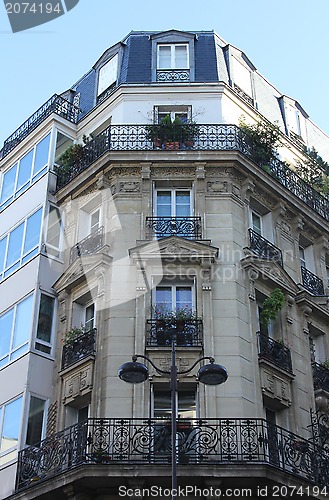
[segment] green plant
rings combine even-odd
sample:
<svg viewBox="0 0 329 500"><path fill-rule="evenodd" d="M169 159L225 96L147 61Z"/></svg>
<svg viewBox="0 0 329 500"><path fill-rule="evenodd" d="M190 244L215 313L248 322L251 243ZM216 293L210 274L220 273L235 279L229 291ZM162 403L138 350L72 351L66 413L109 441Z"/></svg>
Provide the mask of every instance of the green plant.
<svg viewBox="0 0 329 500"><path fill-rule="evenodd" d="M178 117L175 117L173 122L170 115L166 115L166 116L162 118L159 124L146 125L145 129L146 133L146 139L154 142L158 140L162 144L168 142L178 142L193 141L197 134L198 129L196 123L192 121L185 123Z"/></svg>
<svg viewBox="0 0 329 500"><path fill-rule="evenodd" d="M197 318L196 314L192 309L187 306L181 307L176 310L172 310L167 307L163 305L157 305L152 307L152 318L157 320L168 324L173 322L180 321L193 320Z"/></svg>
<svg viewBox="0 0 329 500"><path fill-rule="evenodd" d="M329 192L329 164L323 160L313 146L310 150L305 145L303 152L305 157L305 161L297 161L295 169L298 174L301 178L324 196L328 196Z"/></svg>
<svg viewBox="0 0 329 500"><path fill-rule="evenodd" d="M259 120L254 125L250 125L245 122L244 117L241 117L239 121L239 128L250 138L251 154L252 159L258 164L262 166L270 163L272 159L277 157L277 150L280 145L282 145L281 132L279 126L263 120Z"/></svg>
<svg viewBox="0 0 329 500"><path fill-rule="evenodd" d="M76 340L79 336L84 334L88 332L89 331L85 326L81 325L81 327L77 327L75 326L71 328L71 329L67 331L63 340L63 344L66 346L71 345L73 345Z"/></svg>
<svg viewBox="0 0 329 500"><path fill-rule="evenodd" d="M269 297L266 298L263 304L262 310L260 318L262 324L267 325L271 322L269 321L276 319L278 312L282 309L285 299L284 295L281 289L275 288L271 293Z"/></svg>
<svg viewBox="0 0 329 500"><path fill-rule="evenodd" d="M329 359L326 359L324 362L320 363L321 366L329 370Z"/></svg>

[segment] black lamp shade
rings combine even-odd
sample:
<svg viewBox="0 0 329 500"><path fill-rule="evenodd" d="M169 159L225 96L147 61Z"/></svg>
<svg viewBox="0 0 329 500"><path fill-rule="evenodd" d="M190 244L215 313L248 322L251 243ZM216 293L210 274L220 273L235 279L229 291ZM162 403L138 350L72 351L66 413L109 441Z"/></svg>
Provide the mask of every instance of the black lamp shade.
<svg viewBox="0 0 329 500"><path fill-rule="evenodd" d="M206 385L218 385L227 381L228 375L226 368L220 365L214 363L210 363L205 365L200 368L197 375L200 382Z"/></svg>
<svg viewBox="0 0 329 500"><path fill-rule="evenodd" d="M133 361L131 362L127 362L120 366L118 373L119 378L124 381L133 384L145 382L148 378L149 373L147 368L144 364L137 362Z"/></svg>

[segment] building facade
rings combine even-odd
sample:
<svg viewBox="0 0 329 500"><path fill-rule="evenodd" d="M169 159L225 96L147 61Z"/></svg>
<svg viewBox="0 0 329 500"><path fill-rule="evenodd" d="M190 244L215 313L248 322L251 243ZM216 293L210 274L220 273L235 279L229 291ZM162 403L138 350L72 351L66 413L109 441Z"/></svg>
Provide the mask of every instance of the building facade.
<svg viewBox="0 0 329 500"><path fill-rule="evenodd" d="M212 496L210 489L247 488L253 498L266 486L284 496L283 487L300 488L310 496L325 496L329 473L329 400L328 283L329 277L328 138L310 119L299 103L275 89L258 71L244 53L212 32L133 32L104 52L93 68L65 93L53 96L5 141L1 154L0 307L0 470L1 498L100 499L138 495L138 488L170 488L171 466L170 383L150 365L150 378L142 385L127 384L118 378L118 368L135 354L146 356L162 371L170 370L171 342L175 338L178 370L188 372L179 376L177 398L177 435L178 485L196 488L191 496ZM198 367L188 370L201 356L212 356L230 372L227 382L219 387L203 386L196 377ZM258 124L279 137L275 144L265 145Z"/></svg>

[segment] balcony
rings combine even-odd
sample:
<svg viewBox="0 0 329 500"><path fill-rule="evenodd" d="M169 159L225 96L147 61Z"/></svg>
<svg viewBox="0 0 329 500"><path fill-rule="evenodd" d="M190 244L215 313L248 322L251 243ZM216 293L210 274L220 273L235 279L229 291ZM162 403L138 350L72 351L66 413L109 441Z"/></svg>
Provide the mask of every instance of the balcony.
<svg viewBox="0 0 329 500"><path fill-rule="evenodd" d="M146 226L149 230L149 238L155 237L158 239L175 235L190 239L201 239L202 235L201 224L201 217L146 217Z"/></svg>
<svg viewBox="0 0 329 500"><path fill-rule="evenodd" d="M46 119L50 114L55 113L73 123L77 123L79 113L79 109L61 96L55 94L47 101L32 115L9 137L4 142L4 146L0 153L0 158L4 157L11 151L26 137Z"/></svg>
<svg viewBox="0 0 329 500"><path fill-rule="evenodd" d="M95 354L95 343L97 330L95 328L83 333L70 342L63 346L62 357L62 362L61 369L63 370L84 359Z"/></svg>
<svg viewBox="0 0 329 500"><path fill-rule="evenodd" d="M323 390L329 393L329 369L322 365L316 362L312 363L313 375L314 388Z"/></svg>
<svg viewBox="0 0 329 500"><path fill-rule="evenodd" d="M176 338L176 345L179 347L202 347L203 343L203 324L202 319L191 319L179 320L171 319L170 321L153 319L147 319L147 326L146 347L171 347L173 334Z"/></svg>
<svg viewBox="0 0 329 500"><path fill-rule="evenodd" d="M149 469L145 470L146 466L170 465L171 459L171 431L170 422L158 419L113 419L101 418L90 419L63 430L34 446L29 446L19 452L16 482L16 492L82 466L111 465L105 469L107 476L116 464L126 464L138 466L148 474ZM261 465L270 466L313 484L325 485L329 482L328 451L310 441L304 439L289 431L260 419L222 419L177 420L177 461L182 467L195 465L198 469L201 465L212 466L234 469L234 467Z"/></svg>
<svg viewBox="0 0 329 500"><path fill-rule="evenodd" d="M157 70L156 73L156 81L159 82L165 82L163 83L172 82L177 83L181 82L185 83L190 81L190 70L188 69L169 69L163 70Z"/></svg>
<svg viewBox="0 0 329 500"><path fill-rule="evenodd" d="M290 349L282 343L276 341L265 335L258 332L258 338L259 358L264 359L270 362L276 366L292 374L293 373Z"/></svg>
<svg viewBox="0 0 329 500"><path fill-rule="evenodd" d="M255 231L253 229L249 229L249 247L258 257L263 258L269 260L273 260L277 262L282 268L283 265L282 251L270 242Z"/></svg>
<svg viewBox="0 0 329 500"><path fill-rule="evenodd" d="M302 266L301 268L302 282L304 288L305 288L314 295L317 296L323 296L324 294L324 287L323 282L321 279L306 268Z"/></svg>
<svg viewBox="0 0 329 500"><path fill-rule="evenodd" d="M102 248L104 244L104 228L102 225L98 230L92 233L72 247L70 251L70 258L69 263L71 264L79 257L94 254Z"/></svg>

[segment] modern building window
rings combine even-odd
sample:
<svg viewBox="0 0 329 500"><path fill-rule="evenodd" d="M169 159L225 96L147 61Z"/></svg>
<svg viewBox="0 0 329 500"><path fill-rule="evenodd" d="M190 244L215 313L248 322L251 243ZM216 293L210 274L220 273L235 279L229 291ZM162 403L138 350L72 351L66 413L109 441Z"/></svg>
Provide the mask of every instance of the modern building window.
<svg viewBox="0 0 329 500"><path fill-rule="evenodd" d="M33 307L33 295L29 295L29 296L15 305L0 316L0 367L17 358L27 352L29 339L31 334L32 313Z"/></svg>
<svg viewBox="0 0 329 500"><path fill-rule="evenodd" d="M157 65L158 69L189 69L188 56L188 44L158 44L158 63Z"/></svg>
<svg viewBox="0 0 329 500"><path fill-rule="evenodd" d="M35 348L40 351L49 354L51 353L51 347L52 333L54 317L54 311L55 299L48 295L41 293L40 300L38 320L36 336Z"/></svg>
<svg viewBox="0 0 329 500"><path fill-rule="evenodd" d="M38 253L40 244L42 216L42 208L41 208L31 215L23 222L17 226L0 241L0 280L8 276Z"/></svg>
<svg viewBox="0 0 329 500"><path fill-rule="evenodd" d="M118 53L100 68L99 73L98 84L98 88L97 97L101 94L108 88L113 84L116 83L118 71Z"/></svg>
<svg viewBox="0 0 329 500"><path fill-rule="evenodd" d="M43 436L44 423L45 413L45 407L46 401L35 396L31 396L28 417L28 421L26 439L26 445L36 445L42 440Z"/></svg>
<svg viewBox="0 0 329 500"><path fill-rule="evenodd" d="M59 258L61 246L62 226L61 211L56 207L50 204L48 214L47 229L45 250L48 255L52 255Z"/></svg>
<svg viewBox="0 0 329 500"><path fill-rule="evenodd" d="M0 446L0 456L8 453L16 448L18 444L19 437L21 425L22 405L22 401L23 399L22 396L3 405L0 409L0 435L1 439Z"/></svg>
<svg viewBox="0 0 329 500"><path fill-rule="evenodd" d="M18 196L37 180L45 171L48 165L48 161L50 140L50 133L36 145L35 145L33 149L23 156L17 163L4 173L0 193L0 210L5 208L7 206Z"/></svg>

